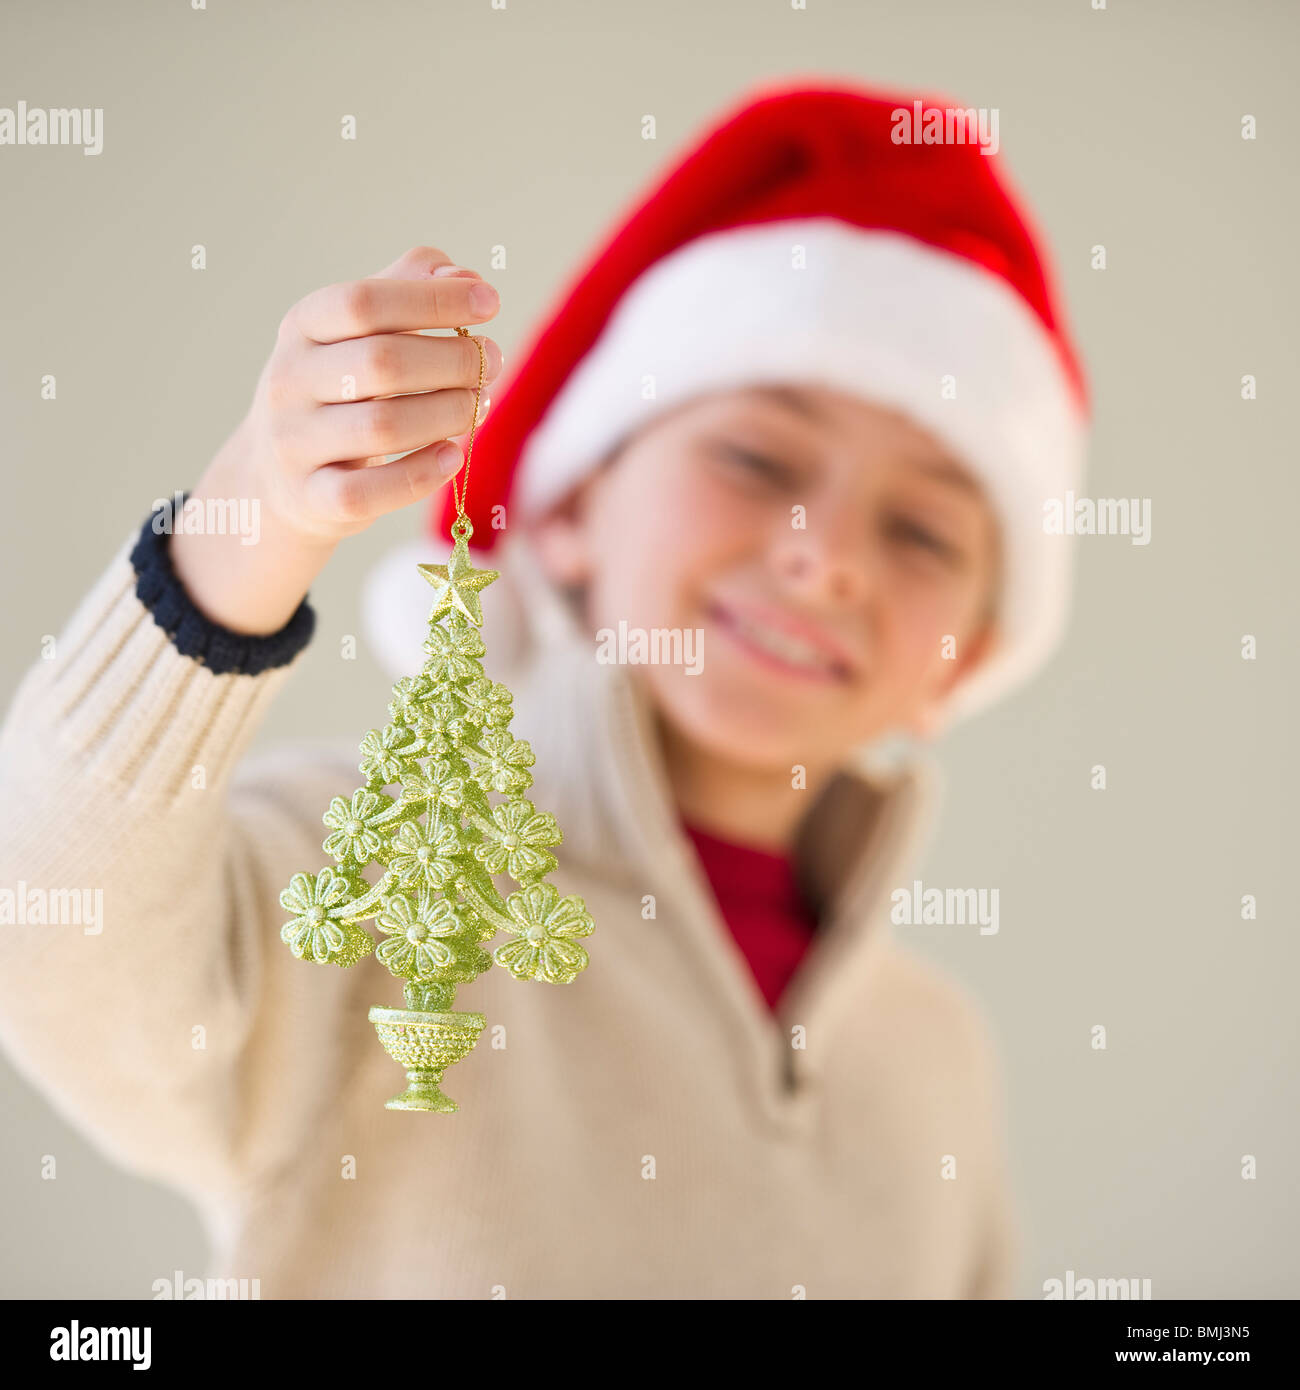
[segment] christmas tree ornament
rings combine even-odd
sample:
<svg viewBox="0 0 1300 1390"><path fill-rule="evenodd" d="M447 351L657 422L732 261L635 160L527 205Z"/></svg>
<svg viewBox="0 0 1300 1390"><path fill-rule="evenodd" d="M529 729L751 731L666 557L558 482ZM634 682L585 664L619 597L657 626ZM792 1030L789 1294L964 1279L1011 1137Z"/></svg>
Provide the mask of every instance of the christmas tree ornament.
<svg viewBox="0 0 1300 1390"><path fill-rule="evenodd" d="M595 928L581 896L562 896L545 878L558 866L552 850L563 838L555 818L527 798L535 756L528 742L511 734L512 692L484 672L481 594L499 575L472 565L467 544L473 529L464 507L486 362L481 341L480 377L463 474L452 483L456 514L449 527L454 546L446 564L418 565L434 593L423 669L395 683L386 726L368 731L360 745L363 785L333 800L322 818L329 831L321 847L335 862L313 873L297 872L279 898L292 919L282 927L281 938L301 960L349 967L373 952L394 976L404 980L404 1008L374 1006L368 1011L382 1046L407 1072L408 1088L385 1103L388 1109L452 1112L459 1106L440 1090L444 1070L471 1052L486 1021L484 1014L454 1010L456 990L496 963L518 980L570 984L589 962L581 939ZM493 880L505 874L519 886L503 897ZM500 932L511 938L491 954L483 947ZM362 874L373 864L381 871L373 885ZM373 918L379 942L359 924Z"/></svg>

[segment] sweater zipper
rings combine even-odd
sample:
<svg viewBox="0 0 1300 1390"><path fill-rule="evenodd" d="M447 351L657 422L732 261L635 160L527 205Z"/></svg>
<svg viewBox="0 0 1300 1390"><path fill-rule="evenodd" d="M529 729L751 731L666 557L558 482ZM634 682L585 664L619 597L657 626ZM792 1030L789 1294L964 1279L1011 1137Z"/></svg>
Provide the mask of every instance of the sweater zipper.
<svg viewBox="0 0 1300 1390"><path fill-rule="evenodd" d="M783 1088L786 1094L792 1094L798 1089L799 1081L795 1065L794 1052L789 1039L785 1038L782 1042L784 1057L781 1067L781 1072L783 1083Z"/></svg>

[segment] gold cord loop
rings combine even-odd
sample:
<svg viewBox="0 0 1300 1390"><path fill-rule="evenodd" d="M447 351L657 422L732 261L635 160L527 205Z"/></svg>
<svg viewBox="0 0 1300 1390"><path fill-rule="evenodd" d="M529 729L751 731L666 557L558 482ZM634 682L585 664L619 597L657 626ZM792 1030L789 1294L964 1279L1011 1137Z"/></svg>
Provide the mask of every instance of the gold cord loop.
<svg viewBox="0 0 1300 1390"><path fill-rule="evenodd" d="M472 336L466 328L458 327L454 330L458 335L470 338L478 347L480 362L479 382L475 394L474 416L471 425L463 470L452 479L452 489L457 513L451 527L452 539L468 538L472 533L472 527L465 510L474 436L479 416L479 410L485 375L485 356L482 339Z"/></svg>

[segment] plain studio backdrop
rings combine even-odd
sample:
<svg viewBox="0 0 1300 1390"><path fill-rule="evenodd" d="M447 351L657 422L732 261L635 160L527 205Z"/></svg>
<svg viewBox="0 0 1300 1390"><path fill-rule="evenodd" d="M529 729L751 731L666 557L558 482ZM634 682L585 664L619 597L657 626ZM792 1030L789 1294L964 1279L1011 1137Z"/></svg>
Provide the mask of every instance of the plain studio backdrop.
<svg viewBox="0 0 1300 1390"><path fill-rule="evenodd" d="M176 0L168 5L6 5L0 24L0 106L103 108L103 149L0 146L5 599L0 688L4 700L152 501L192 485L243 412L284 311L313 287L374 272L414 244L432 244L494 281L504 307L485 330L511 352L616 212L699 126L757 81L797 76L856 79L998 110L1001 155L1049 237L1094 389L1096 423L1086 495L1150 499L1150 544L1112 535L1077 539L1076 602L1065 645L1036 682L942 743L948 790L935 835L914 875L928 885L998 885L998 934L953 925L894 929L969 984L990 1011L1005 1064L1013 1171L1025 1237L1019 1293L1038 1298L1051 1277L1150 1278L1154 1297L1300 1295L1295 909L1296 659L1294 532L1300 501L1294 451L1296 201L1293 62L1300 22L1290 5L1064 0L966 4L684 0L330 4ZM154 1279L203 1272L206 1249L198 1218L177 1194L117 1171L0 1061L1 1294L149 1297ZM424 525L418 506L345 543L312 591L318 634L251 751L286 738L360 736L383 717L390 683L365 647L343 660L344 637L359 633L359 585L373 561ZM43 1155L57 1157L57 1180L42 1180Z"/></svg>

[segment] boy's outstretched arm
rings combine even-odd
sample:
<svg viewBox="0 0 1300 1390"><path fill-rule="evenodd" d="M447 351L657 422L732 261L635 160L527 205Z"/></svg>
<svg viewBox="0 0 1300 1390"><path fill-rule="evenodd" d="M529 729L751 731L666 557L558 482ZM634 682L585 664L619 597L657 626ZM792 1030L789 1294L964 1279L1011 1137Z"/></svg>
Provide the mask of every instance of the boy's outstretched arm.
<svg viewBox="0 0 1300 1390"><path fill-rule="evenodd" d="M135 1169L208 1197L229 1194L292 1153L329 1091L341 1043L337 1009L359 972L300 969L281 941L279 893L295 871L323 865L321 809L360 775L355 768L291 755L239 768L239 760L311 633L307 589L339 540L444 486L464 459L449 439L471 428L478 383L500 372L501 353L489 339L425 337L420 329L455 327L494 316L497 295L435 248L417 246L379 274L314 290L286 314L247 415L208 467L193 494L201 502L258 502L261 525L257 544L235 533L178 531L152 544L150 524L124 541L45 656L26 673L0 729L0 1041L21 1071L111 1154ZM313 1066L321 1086L286 1084L289 1063Z"/></svg>
<svg viewBox="0 0 1300 1390"><path fill-rule="evenodd" d="M274 1104L267 1104L268 1075L291 1056L267 1002L269 972L278 970L278 886L272 876L321 859L321 828L306 814L231 787L236 764L269 705L290 675L297 658L254 674L216 674L193 655L184 655L138 596L132 537L120 548L57 638L49 659L36 662L22 681L0 732L0 892L9 896L0 913L0 1039L17 1068L112 1156L135 1170L205 1194L229 1193L296 1135L293 1088L280 1082ZM286 971L273 990L311 1032L328 1028L343 981L319 970L303 980ZM298 1036L296 1045L329 1049L329 1038Z"/></svg>

